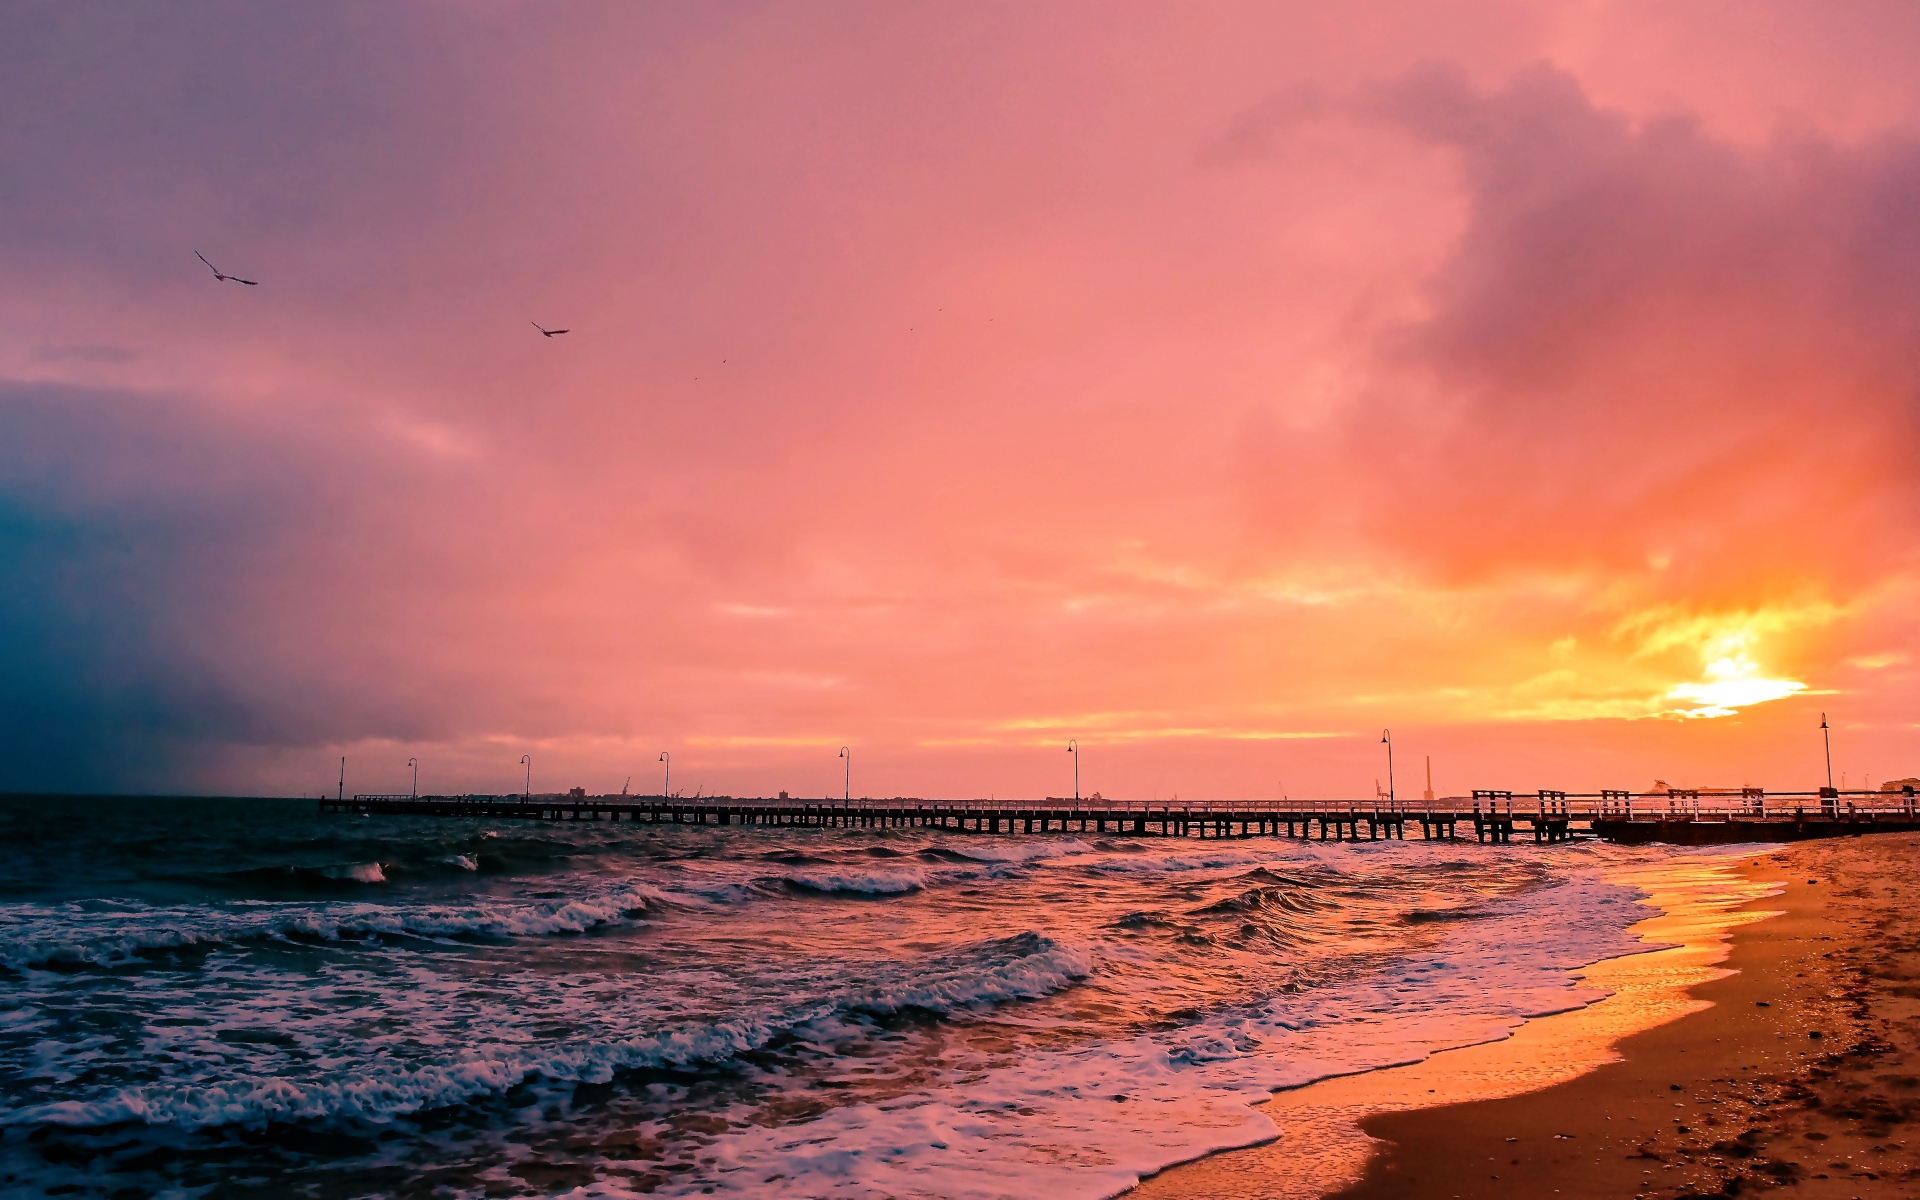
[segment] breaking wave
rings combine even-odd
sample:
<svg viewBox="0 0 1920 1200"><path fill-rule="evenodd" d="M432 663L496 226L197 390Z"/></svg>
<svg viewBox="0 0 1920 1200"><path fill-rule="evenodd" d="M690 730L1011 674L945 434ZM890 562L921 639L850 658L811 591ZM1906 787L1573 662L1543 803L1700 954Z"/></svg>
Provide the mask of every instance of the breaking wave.
<svg viewBox="0 0 1920 1200"><path fill-rule="evenodd" d="M400 1066L360 1064L344 1079L293 1079L282 1076L239 1077L214 1085L145 1085L121 1088L102 1098L40 1104L0 1115L0 1126L40 1124L87 1128L137 1122L191 1130L228 1125L259 1127L271 1122L342 1119L384 1123L397 1117L447 1107L499 1094L535 1078L562 1083L606 1083L623 1071L685 1067L724 1061L763 1047L782 1034L835 1015L864 1014L885 1016L912 1009L944 1016L1014 1000L1037 999L1070 987L1096 970L1092 954L1031 932L981 945L970 956L982 963L926 970L912 984L848 992L782 1010L751 1013L723 1021L687 1023L644 1036L541 1048L504 1047L468 1054L450 1062Z"/></svg>
<svg viewBox="0 0 1920 1200"><path fill-rule="evenodd" d="M489 904L397 907L359 904L281 905L183 910L139 908L110 914L54 909L10 913L0 928L0 963L17 970L63 966L121 967L171 952L265 940L338 942L381 935L436 939L501 939L579 934L605 926L631 923L668 899L650 887L627 885L596 895L534 904Z"/></svg>
<svg viewBox="0 0 1920 1200"><path fill-rule="evenodd" d="M896 895L919 891L927 885L927 875L920 870L903 868L878 870L855 868L823 867L789 872L781 877L789 884L809 891L874 895Z"/></svg>

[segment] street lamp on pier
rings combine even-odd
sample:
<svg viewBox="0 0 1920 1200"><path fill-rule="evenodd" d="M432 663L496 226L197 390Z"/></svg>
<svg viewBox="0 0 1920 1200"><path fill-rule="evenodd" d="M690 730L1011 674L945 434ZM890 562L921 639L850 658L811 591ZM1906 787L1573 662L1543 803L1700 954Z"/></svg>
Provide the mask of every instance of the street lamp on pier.
<svg viewBox="0 0 1920 1200"><path fill-rule="evenodd" d="M530 754L523 754L521 762L526 765L526 786L523 800L530 802L530 782L531 760Z"/></svg>
<svg viewBox="0 0 1920 1200"><path fill-rule="evenodd" d="M412 789L411 798L417 799L418 795L418 762L417 757L408 759L408 764L412 769L413 774L412 779Z"/></svg>
<svg viewBox="0 0 1920 1200"><path fill-rule="evenodd" d="M665 764L663 776L663 803L670 799L670 752L662 751L657 761Z"/></svg>
<svg viewBox="0 0 1920 1200"><path fill-rule="evenodd" d="M843 779L843 807L850 807L850 775L851 757L850 748L844 745L840 748L839 757L845 760Z"/></svg>
<svg viewBox="0 0 1920 1200"><path fill-rule="evenodd" d="M1395 791L1393 773L1393 750L1390 730L1383 729L1382 743L1387 746L1387 761L1389 780L1389 806L1392 811L1395 807Z"/></svg>
<svg viewBox="0 0 1920 1200"><path fill-rule="evenodd" d="M1827 788L1833 790L1833 770L1831 758L1831 752L1830 729L1827 716L1823 711L1820 727L1823 733L1823 740L1825 747Z"/></svg>
<svg viewBox="0 0 1920 1200"><path fill-rule="evenodd" d="M1071 739L1067 748L1069 753L1073 755L1074 767L1074 802L1076 811L1080 804L1080 753L1077 740Z"/></svg>

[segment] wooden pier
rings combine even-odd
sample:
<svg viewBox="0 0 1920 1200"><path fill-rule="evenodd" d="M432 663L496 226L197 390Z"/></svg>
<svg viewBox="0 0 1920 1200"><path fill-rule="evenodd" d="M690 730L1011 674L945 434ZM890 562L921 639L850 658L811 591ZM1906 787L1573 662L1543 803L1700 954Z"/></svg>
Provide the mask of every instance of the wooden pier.
<svg viewBox="0 0 1920 1200"><path fill-rule="evenodd" d="M1756 788L1723 793L1676 789L1658 796L1617 791L1582 794L1545 789L1527 794L1495 789L1433 802L1367 802L1243 801L1202 803L1030 801L832 800L587 796L578 789L567 795L359 796L319 801L321 813L571 821L637 821L655 824L865 829L914 828L985 834L1068 834L1211 839L1270 837L1341 841L1405 839L1410 826L1417 826L1422 839L1461 840L1469 830L1477 843L1557 843L1585 836L1625 843L1665 842L1691 844L1797 840L1873 832L1920 831L1913 791L1768 793Z"/></svg>

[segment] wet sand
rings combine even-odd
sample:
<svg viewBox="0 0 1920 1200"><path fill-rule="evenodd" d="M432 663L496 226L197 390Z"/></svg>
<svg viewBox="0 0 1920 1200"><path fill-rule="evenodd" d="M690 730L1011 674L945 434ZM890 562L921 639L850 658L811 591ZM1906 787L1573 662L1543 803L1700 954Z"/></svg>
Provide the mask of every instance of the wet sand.
<svg viewBox="0 0 1920 1200"><path fill-rule="evenodd" d="M1694 912L1692 929L1648 925L1651 940L1687 941L1682 948L1599 963L1585 975L1616 995L1589 1008L1529 1022L1508 1041L1440 1053L1416 1066L1334 1080L1274 1097L1269 1111L1283 1132L1278 1141L1171 1169L1141 1184L1129 1200L1300 1200L1332 1192L1342 1200L1466 1200L1477 1197L1733 1196L1782 1187L1804 1197L1920 1197L1920 1139L1909 1141L1906 1126L1920 1110L1920 929L1919 835L1881 835L1801 844L1745 860L1737 869L1749 884L1779 890L1732 913Z"/></svg>

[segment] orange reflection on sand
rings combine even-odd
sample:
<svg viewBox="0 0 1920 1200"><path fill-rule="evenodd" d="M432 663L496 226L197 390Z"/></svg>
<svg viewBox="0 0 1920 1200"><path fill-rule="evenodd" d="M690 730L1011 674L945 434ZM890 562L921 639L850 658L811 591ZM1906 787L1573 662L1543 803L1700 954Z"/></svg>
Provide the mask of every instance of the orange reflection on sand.
<svg viewBox="0 0 1920 1200"><path fill-rule="evenodd" d="M1619 1058L1614 1046L1625 1037L1709 1006L1687 994L1691 987L1727 974L1717 966L1726 958L1733 929L1778 914L1737 909L1774 892L1738 873L1745 856L1685 859L1623 869L1609 878L1647 892L1643 903L1661 910L1631 930L1642 942L1667 948L1606 960L1577 973L1589 986L1612 994L1583 1008L1526 1022L1504 1040L1444 1051L1413 1065L1332 1079L1273 1096L1266 1109L1282 1133L1275 1142L1177 1167L1145 1181L1128 1195L1134 1200L1247 1200L1315 1200L1359 1179L1375 1143L1360 1129L1360 1121L1375 1113L1440 1106L1522 1094L1559 1084Z"/></svg>

